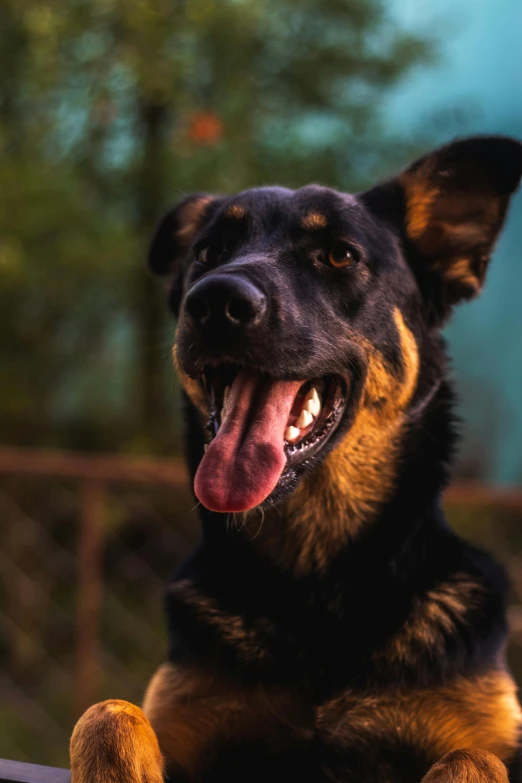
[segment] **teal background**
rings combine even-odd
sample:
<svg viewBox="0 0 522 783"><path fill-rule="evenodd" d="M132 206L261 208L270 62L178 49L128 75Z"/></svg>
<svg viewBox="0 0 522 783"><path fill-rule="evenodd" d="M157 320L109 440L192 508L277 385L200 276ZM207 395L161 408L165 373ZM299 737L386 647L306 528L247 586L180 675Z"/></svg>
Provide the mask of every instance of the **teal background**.
<svg viewBox="0 0 522 783"><path fill-rule="evenodd" d="M394 127L411 139L425 136L443 141L454 136L478 133L500 133L522 138L522 3L518 0L443 0L435 4L424 0L404 0L395 4L393 11L399 23L409 29L427 35L436 35L439 41L439 59L436 64L416 68L389 97L386 113ZM454 373L462 402L460 410L465 437L460 454L460 471L501 483L522 483L522 196L520 192L513 200L507 222L492 261L485 288L480 298L459 308L446 331L454 364Z"/></svg>

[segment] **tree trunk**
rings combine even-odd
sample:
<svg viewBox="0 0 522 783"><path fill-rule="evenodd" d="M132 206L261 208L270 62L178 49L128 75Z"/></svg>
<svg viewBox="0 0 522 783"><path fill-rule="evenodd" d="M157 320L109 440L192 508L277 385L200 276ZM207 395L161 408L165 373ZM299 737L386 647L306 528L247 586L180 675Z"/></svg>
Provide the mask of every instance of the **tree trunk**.
<svg viewBox="0 0 522 783"><path fill-rule="evenodd" d="M165 331L165 301L161 294L161 289L148 270L145 263L146 247L166 201L165 150L165 141L168 112L166 106L140 101L138 120L143 152L136 181L136 215L138 232L143 241L143 256L140 260L141 264L135 275L135 294L137 321L137 375L136 379L140 422L142 431L154 450L167 446L167 438L170 428L166 425L171 415L166 402L165 375Z"/></svg>

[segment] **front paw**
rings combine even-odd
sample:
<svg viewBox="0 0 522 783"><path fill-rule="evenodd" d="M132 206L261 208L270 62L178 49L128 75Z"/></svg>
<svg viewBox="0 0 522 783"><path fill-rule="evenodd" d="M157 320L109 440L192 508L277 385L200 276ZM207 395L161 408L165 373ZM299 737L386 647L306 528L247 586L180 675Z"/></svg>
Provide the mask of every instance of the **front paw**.
<svg viewBox="0 0 522 783"><path fill-rule="evenodd" d="M454 751L447 754L431 768L423 779L421 783L508 783L508 775L506 767L498 757L487 751L470 749Z"/></svg>
<svg viewBox="0 0 522 783"><path fill-rule="evenodd" d="M71 771L71 783L163 783L163 762L156 736L148 720L141 709L128 702L117 700L109 700L92 706L84 713L75 726L70 743Z"/></svg>

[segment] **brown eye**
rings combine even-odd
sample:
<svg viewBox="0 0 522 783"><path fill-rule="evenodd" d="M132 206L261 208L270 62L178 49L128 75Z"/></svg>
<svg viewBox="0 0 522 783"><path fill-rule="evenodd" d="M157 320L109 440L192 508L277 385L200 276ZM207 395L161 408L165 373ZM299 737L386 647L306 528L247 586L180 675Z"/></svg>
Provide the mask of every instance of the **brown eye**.
<svg viewBox="0 0 522 783"><path fill-rule="evenodd" d="M359 256L356 250L351 246L344 244L339 244L330 248L328 255L328 261L330 265L336 268L346 268L356 264L359 259Z"/></svg>
<svg viewBox="0 0 522 783"><path fill-rule="evenodd" d="M223 249L212 245L206 245L195 251L195 258L199 263L208 265L217 263L221 259L223 255Z"/></svg>

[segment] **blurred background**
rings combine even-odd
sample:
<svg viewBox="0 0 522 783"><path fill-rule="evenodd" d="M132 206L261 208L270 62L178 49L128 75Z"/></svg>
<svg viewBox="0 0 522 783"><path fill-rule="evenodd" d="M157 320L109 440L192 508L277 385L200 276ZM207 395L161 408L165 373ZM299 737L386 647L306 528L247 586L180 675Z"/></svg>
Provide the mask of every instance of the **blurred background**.
<svg viewBox="0 0 522 783"><path fill-rule="evenodd" d="M0 505L2 540L0 563L0 756L42 763L67 765L67 740L78 711L98 698L117 697L140 701L146 682L164 653L161 599L163 584L197 539L197 518L180 463L177 388L169 354L173 328L165 312L163 288L147 274L144 262L148 237L163 210L190 191L230 192L266 182L296 187L312 181L357 191L391 173L434 145L468 133L506 133L522 138L522 100L520 96L522 5L515 0L301 0L4 0L0 4ZM513 581L511 663L522 683L522 263L522 196L515 199L481 299L458 310L447 332L461 401L463 441L453 491L446 502L453 524L468 537L491 548L506 565Z"/></svg>

